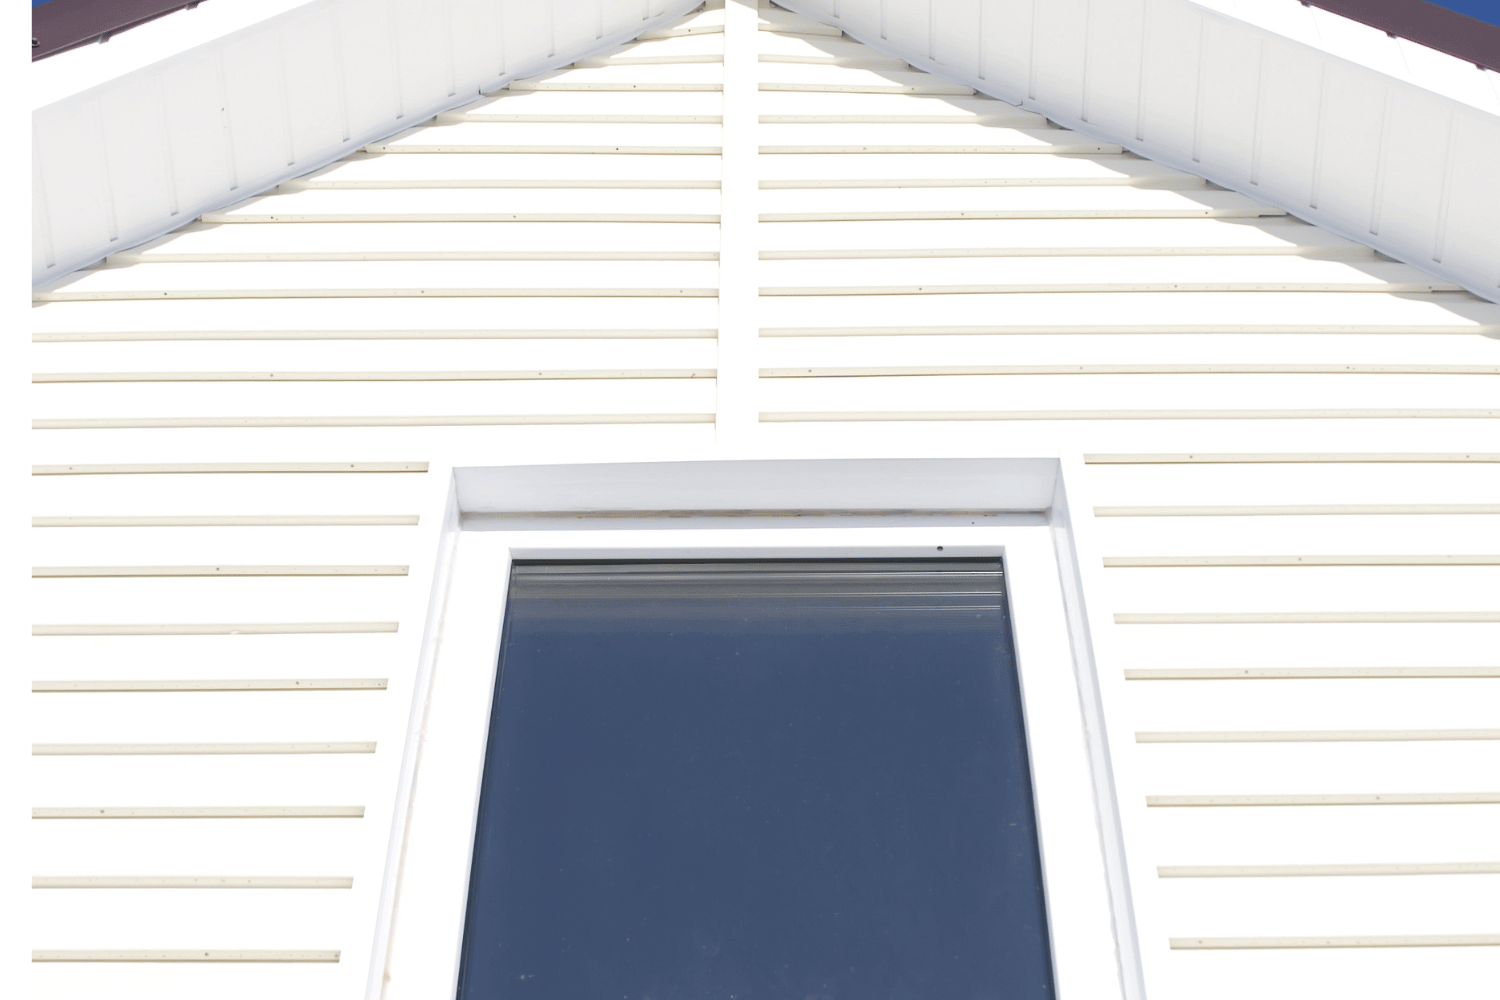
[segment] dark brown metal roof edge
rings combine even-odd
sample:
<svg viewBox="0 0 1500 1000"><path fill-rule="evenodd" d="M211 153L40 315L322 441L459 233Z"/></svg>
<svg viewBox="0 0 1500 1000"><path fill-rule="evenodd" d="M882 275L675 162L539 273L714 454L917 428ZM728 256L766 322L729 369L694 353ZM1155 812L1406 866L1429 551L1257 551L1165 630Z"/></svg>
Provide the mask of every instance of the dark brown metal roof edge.
<svg viewBox="0 0 1500 1000"><path fill-rule="evenodd" d="M88 44L94 43L179 10L195 8L201 0L51 0L32 9L33 34L32 57L34 61Z"/></svg>
<svg viewBox="0 0 1500 1000"><path fill-rule="evenodd" d="M1472 63L1481 68L1500 72L1500 27L1424 0L1301 0L1304 6L1313 6Z"/></svg>

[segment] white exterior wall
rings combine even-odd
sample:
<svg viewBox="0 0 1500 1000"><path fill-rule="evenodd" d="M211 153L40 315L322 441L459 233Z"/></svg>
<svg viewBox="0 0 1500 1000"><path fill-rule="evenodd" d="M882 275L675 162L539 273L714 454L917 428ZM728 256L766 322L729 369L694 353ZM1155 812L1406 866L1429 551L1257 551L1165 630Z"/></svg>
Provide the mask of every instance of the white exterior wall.
<svg viewBox="0 0 1500 1000"><path fill-rule="evenodd" d="M454 466L765 457L1062 456L1090 602L1116 621L1096 636L1151 997L1487 997L1500 970L1499 899L1500 447L1495 429L1500 307L1268 207L909 68L792 14L732 7L698 14L601 60L533 79L48 288L36 308L35 560L33 664L37 683L185 681L188 689L36 693L35 806L42 810L360 807L362 817L37 819L36 876L157 880L37 891L32 946L55 955L34 970L39 997L356 997L364 991L414 677ZM1332 796L1425 795L1409 805L1147 805L1163 796ZM255 964L79 961L81 951L274 951ZM1457 863L1460 873L1271 875L1244 867ZM309 887L150 887L191 877L326 880ZM1426 938L1442 947L1317 947L1348 938ZM242 681L333 681L314 690L210 690ZM1242 877L1155 877L1182 866L1233 866ZM1255 742L1223 733L1302 731L1299 742Z"/></svg>

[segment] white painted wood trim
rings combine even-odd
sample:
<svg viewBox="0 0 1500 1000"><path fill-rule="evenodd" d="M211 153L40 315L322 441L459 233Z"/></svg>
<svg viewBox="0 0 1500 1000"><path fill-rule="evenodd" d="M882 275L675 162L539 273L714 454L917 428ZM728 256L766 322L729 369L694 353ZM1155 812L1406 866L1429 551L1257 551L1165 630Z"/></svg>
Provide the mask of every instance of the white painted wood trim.
<svg viewBox="0 0 1500 1000"><path fill-rule="evenodd" d="M365 1000L384 1000L388 979L395 922L400 911L402 874L411 826L416 777L421 764L430 711L435 662L442 639L443 622L449 600L460 533L460 514L456 485L451 470L447 472L447 491L432 564L432 585L425 609L422 638L412 684L410 705L388 836L365 986Z"/></svg>
<svg viewBox="0 0 1500 1000"><path fill-rule="evenodd" d="M720 92L723 88L720 84L697 83L620 83L532 81L526 80L512 83L509 89L518 92L642 92Z"/></svg>
<svg viewBox="0 0 1500 1000"><path fill-rule="evenodd" d="M32 889L351 889L353 884L352 877L330 876L33 876L31 882Z"/></svg>
<svg viewBox="0 0 1500 1000"><path fill-rule="evenodd" d="M375 753L376 745L372 742L312 742L306 743L163 743L33 744L31 752L35 756L191 755L338 754L356 754Z"/></svg>
<svg viewBox="0 0 1500 1000"><path fill-rule="evenodd" d="M353 330L248 330L160 331L93 331L34 334L33 343L48 343L151 341L274 341L413 340L610 339L713 339L718 333L713 329L674 329L645 328L639 329L507 330L468 329L442 330L359 329Z"/></svg>
<svg viewBox="0 0 1500 1000"><path fill-rule="evenodd" d="M597 179L539 178L478 178L474 179L351 180L327 179L287 181L277 187L277 193L310 190L431 190L454 189L594 189L619 190L718 190L720 181L687 179L661 180L616 178ZM719 116L621 116L587 115L510 115L471 113L455 117L453 121L564 123L650 123L660 118L668 118L719 123ZM109 260L121 259L163 260L163 254L111 254Z"/></svg>
<svg viewBox="0 0 1500 1000"><path fill-rule="evenodd" d="M41 476L77 475L204 474L242 473L247 474L284 473L426 473L428 466L426 462L268 462L264 463L163 463L32 465L32 475Z"/></svg>
<svg viewBox="0 0 1500 1000"><path fill-rule="evenodd" d="M109 265L124 264L283 262L464 261L713 261L719 259L716 252L678 251L400 251L378 252L264 252L181 254L159 253L126 253L110 255ZM444 185L444 187L480 188L500 185L476 184Z"/></svg>
<svg viewBox="0 0 1500 1000"><path fill-rule="evenodd" d="M148 516L39 516L32 519L32 528L198 527L272 526L277 527L306 526L412 526L418 524L420 515L152 515Z"/></svg>
<svg viewBox="0 0 1500 1000"><path fill-rule="evenodd" d="M425 31L401 38L395 25L385 29L390 45L372 44L355 29L366 24L385 25L390 4L383 0L312 0L289 11L229 33L33 111L38 190L44 193L34 220L33 281L50 282L99 259L174 230L193 217L208 214L331 163L504 86L615 48L646 31L669 25L697 6L700 0L665 0L654 13L636 0L602 0L598 10L562 0L500 0L498 19L464 35L462 56L455 61L452 37L441 37L443 27L473 16L473 7L456 0L436 0L426 8ZM349 92L386 82L391 58L447 62L446 73L401 76L394 103L351 105ZM125 166L161 177L158 162L165 147L168 156L206 160L210 169L168 171L169 199L159 191L115 186L110 178ZM294 133L318 137L269 166L259 154L266 141L285 146ZM327 93L316 69L287 52L314 54L321 65L333 53L336 93ZM74 203L97 204L116 224L105 227L103 218L67 215ZM602 84L561 84L532 82L529 89L616 89ZM266 107L258 95L291 86L291 99ZM135 99L139 86L158 80L159 103ZM112 127L102 142L94 122L107 103ZM330 131L323 112L330 101L338 105L340 126ZM505 16L520 3L531 11L546 6L542 18ZM193 102L200 94L221 102L216 116ZM266 41L279 48L280 60L256 59ZM650 89L717 89L717 85L665 84ZM319 81L297 91L298 73ZM173 138L169 148L159 140L162 128Z"/></svg>
<svg viewBox="0 0 1500 1000"><path fill-rule="evenodd" d="M183 807L161 806L129 807L112 806L108 807L37 807L32 810L32 819L44 820L177 819L235 819L364 818L365 806L199 806Z"/></svg>
<svg viewBox="0 0 1500 1000"><path fill-rule="evenodd" d="M1219 374L1403 374L1500 375L1500 365L1308 364L1121 364L1100 365L1078 364L1074 365L979 365L783 368L762 368L759 373L762 378L808 378L1051 375ZM50 374L34 376L33 381L94 380L87 376ZM99 380L130 379L129 375L111 375Z"/></svg>
<svg viewBox="0 0 1500 1000"><path fill-rule="evenodd" d="M386 678L301 678L297 679L184 679L162 680L86 680L32 681L32 693L215 692L276 691L385 691L389 686Z"/></svg>
<svg viewBox="0 0 1500 1000"><path fill-rule="evenodd" d="M1330 742L1480 741L1500 740L1500 729L1457 729L1435 730L1404 729L1400 730L1375 730L1229 731L1136 732L1136 743L1192 743L1197 744L1234 743Z"/></svg>
<svg viewBox="0 0 1500 1000"><path fill-rule="evenodd" d="M368 371L188 372L106 372L38 373L33 376L33 383L197 382L366 382L483 381L638 379L673 379L714 378L714 369L551 369L545 370L484 371Z"/></svg>
<svg viewBox="0 0 1500 1000"><path fill-rule="evenodd" d="M445 223L530 223L547 222L570 223L596 222L611 223L674 223L713 224L718 222L718 216L698 213L494 213L467 212L429 213L395 212L390 213L290 213L275 215L240 213L205 213L197 221L213 224L338 223L440 222ZM474 152L492 152L478 149Z"/></svg>
<svg viewBox="0 0 1500 1000"><path fill-rule="evenodd" d="M944 285L866 285L761 287L760 294L769 297L798 296L978 295L1115 293L1293 292L1396 293L1427 293L1459 290L1457 286L1426 281L1376 284L1368 282L1337 283L1317 281L1296 284L1280 282L1179 282L1133 283L1098 281L1100 282L1046 284L1032 283ZM952 215L956 218L990 218L990 213L966 212ZM889 213L905 217L930 218L943 213ZM852 213L874 219L887 217L882 213ZM820 215L819 221L857 221ZM784 218L766 217L764 221L794 221ZM1035 217L1008 213L1005 217L1018 218ZM141 293L141 297L155 297L162 293Z"/></svg>
<svg viewBox="0 0 1500 1000"><path fill-rule="evenodd" d="M770 223L978 220L1063 219L1198 219L1209 218L1232 219L1283 216L1281 211L1250 206L1221 208L1142 209L1044 208L1035 209L891 210L856 212L830 210L789 213L761 213L758 221ZM838 148L787 148L774 151L788 153L867 153L878 152L899 153L938 152L1021 153L1021 148L950 149L942 150L931 147L872 149L850 147ZM1086 149L1035 149L1030 152L1053 154L1091 152Z"/></svg>
<svg viewBox="0 0 1500 1000"><path fill-rule="evenodd" d="M757 138L758 16L755 0L726 0L724 11L724 74L719 265L718 342L715 430L716 441L728 446L746 440L754 431L756 420L759 296L757 276L759 175Z"/></svg>
<svg viewBox="0 0 1500 1000"><path fill-rule="evenodd" d="M396 633L399 627L399 622L277 622L273 623L188 623L42 624L32 625L32 636L69 637L94 636L237 635L335 634L368 633Z"/></svg>
<svg viewBox="0 0 1500 1000"><path fill-rule="evenodd" d="M1406 806L1495 804L1500 803L1500 792L1449 792L1443 793L1327 794L1205 795L1158 795L1146 797L1148 807L1262 807L1285 806Z"/></svg>
<svg viewBox="0 0 1500 1000"><path fill-rule="evenodd" d="M1165 176L1159 178L1113 177L1086 178L1042 177L902 178L898 179L858 177L819 179L761 180L760 190L989 188L998 187L1130 187L1203 190L1198 178ZM1216 253L1214 249L1149 247L1124 250L1106 247L1064 248L1037 247L1018 250L1011 248L984 248L976 250L924 250L915 248L886 252L889 256L909 257L954 255L1001 256L1144 255ZM761 124L898 124L945 123L943 119L912 116L760 116ZM1298 253L1297 248L1226 248L1221 252L1231 254ZM986 116L975 120L986 124L1005 124L1003 119ZM771 256L764 251L761 259L797 259ZM857 251L847 251L850 257L863 256ZM923 145L921 151L931 151L932 147Z"/></svg>
<svg viewBox="0 0 1500 1000"><path fill-rule="evenodd" d="M1187 568L1210 567L1278 567L1379 566L1447 566L1500 565L1500 555L1309 555L1305 556L1174 556L1152 557L1104 557L1103 565L1112 568Z"/></svg>
<svg viewBox="0 0 1500 1000"><path fill-rule="evenodd" d="M1065 623L1083 612L1076 594L1056 593L1051 613L1030 607L1050 585L1060 555L1046 526L986 528L922 527L921 509L936 502L1051 509L1056 502L1056 460L669 463L655 466L552 466L459 470L454 512L468 519L501 516L480 531L451 532L457 551L453 578L439 578L432 607L442 609L441 660L426 668L414 710L412 743L422 762L399 848L399 888L386 887L394 913L390 963L372 968L371 997L383 978L388 999L449 994L453 988L484 742L510 555L532 558L639 557L891 556L929 551L924 539L940 540L954 556L1004 551L1013 583L1018 645L1023 662L1058 661L1042 673L1022 665L1029 716L1039 710L1033 699L1045 697L1051 711L1078 712L1077 673L1093 674L1092 662ZM1111 907L1109 881L1129 887L1124 872L1106 874L1099 838L1111 836L1112 821L1100 827L1094 790L1108 772L1089 778L1089 763L1063 721L1039 722L1032 718L1033 765L1053 775L1060 746L1070 746L1067 787L1045 775L1037 780L1044 856L1059 978L1080 996L1122 995L1117 968L1098 949L1117 952L1119 924L1135 920L1132 910ZM903 494L903 511L874 520L882 528L720 528L721 496L745 500L775 496L767 511L867 504ZM579 532L547 520L564 498L578 508L627 515ZM625 527L629 514L673 509L698 513L658 519L649 531ZM1084 717L1072 716L1091 746L1101 749L1104 738ZM546 515L525 523L528 511Z"/></svg>
<svg viewBox="0 0 1500 1000"><path fill-rule="evenodd" d="M1411 935L1389 936L1293 937L1172 938L1169 945L1174 949L1262 949L1456 947L1500 946L1500 934L1486 935Z"/></svg>
<svg viewBox="0 0 1500 1000"><path fill-rule="evenodd" d="M1500 504L1298 504L1292 505L1097 506L1094 510L1095 517L1270 516L1415 515L1475 515L1500 514Z"/></svg>
<svg viewBox="0 0 1500 1000"><path fill-rule="evenodd" d="M409 567L396 565L344 566L223 566L88 566L32 567L32 578L104 578L127 577L280 577L297 576L334 577L357 576L407 576Z"/></svg>
<svg viewBox="0 0 1500 1000"><path fill-rule="evenodd" d="M1411 876L1486 874L1500 874L1500 862L1452 862L1443 863L1318 864L1290 865L1159 866L1157 874L1162 878L1320 877Z"/></svg>
<svg viewBox="0 0 1500 1000"><path fill-rule="evenodd" d="M1294 612L1246 613L1237 612L1187 613L1115 613L1115 624L1128 625L1183 624L1312 624L1347 623L1500 623L1500 611L1416 612L1391 611L1387 612Z"/></svg>
<svg viewBox="0 0 1500 1000"><path fill-rule="evenodd" d="M713 413L601 413L597 414L519 414L420 416L336 416L119 418L43 419L32 421L33 430L71 430L184 428L364 427L534 426L596 424L663 424L714 423ZM415 519L408 521L364 522L342 521L336 523L415 523ZM61 526L49 524L39 524L35 526Z"/></svg>
<svg viewBox="0 0 1500 1000"><path fill-rule="evenodd" d="M1092 454L1083 456L1086 464L1245 464L1372 463L1500 463L1500 453L1420 453L1366 452L1362 453L1217 453L1182 454Z"/></svg>
<svg viewBox="0 0 1500 1000"><path fill-rule="evenodd" d="M1111 421L1116 420L1272 420L1457 419L1500 419L1500 409L1362 409L1332 409L1112 410L957 411L816 411L762 412L759 420L764 423L809 422L876 422L921 421L925 422L1083 420Z"/></svg>
<svg viewBox="0 0 1500 1000"><path fill-rule="evenodd" d="M507 551L530 558L668 554L720 557L733 553L741 557L916 554L932 547L900 542L912 529L856 530L873 548L838 543L839 531L747 532L713 532L721 544L704 546L671 530L601 534L466 532L461 537L454 594L470 592L461 606L449 600L440 671L460 670L465 681L451 674L434 689L447 701L435 703L426 740L402 882L402 910L396 929L389 997L444 994L451 988L467 882L493 666L499 631ZM1034 690L1058 684L1022 667L1031 728L1048 898L1057 974L1063 989L1085 977L1090 988L1072 987L1080 995L1097 996L1118 982L1108 957L1098 948L1113 952L1098 846L1085 760L1072 765L1077 788L1060 788L1047 744L1059 740L1077 747L1064 724L1038 721ZM1018 653L1036 663L1038 641L1048 644L1049 674L1059 667L1071 692L1047 696L1055 708L1077 705L1065 629L1037 619L1033 592L1046 581L1045 564L1054 562L1049 533L1041 528L967 529L963 534L1009 532L1005 550L1016 610ZM947 546L957 555L982 554L973 543ZM447 660L451 652L481 653L483 661ZM953 529L924 529L919 533L952 541ZM438 789L453 802L439 808ZM1061 633L1042 641L1037 630ZM1022 532L1033 533L1030 542L1017 537ZM457 608L471 620L453 618ZM626 536L638 541L621 548Z"/></svg>
<svg viewBox="0 0 1500 1000"><path fill-rule="evenodd" d="M754 460L482 467L455 469L457 504L464 518L506 516L521 518L512 527L542 527L537 519L563 513L617 516L757 512L763 514L855 511L913 515L923 512L1046 512L1054 505L1058 460L1053 458Z"/></svg>
<svg viewBox="0 0 1500 1000"><path fill-rule="evenodd" d="M386 154L471 153L578 154L617 155L671 155L716 156L720 153L719 147L705 146L586 146L540 145L515 146L439 144L419 145L413 144L367 146L365 152ZM698 90L711 88L675 86L647 87L630 86L628 90L676 90L691 89ZM590 90L615 89L591 85Z"/></svg>
<svg viewBox="0 0 1500 1000"><path fill-rule="evenodd" d="M1488 325L1445 326L1324 324L1210 325L1205 324L1145 326L1129 325L1077 325L1073 324L1041 325L1019 324L1015 325L847 327L802 327L762 328L762 337L914 336L1068 335L1131 335L1154 334L1190 336L1251 334L1265 336L1318 334L1323 335L1420 335L1453 336L1500 335L1500 326Z"/></svg>
<svg viewBox="0 0 1500 1000"><path fill-rule="evenodd" d="M1097 659L1095 637L1102 634L1106 624L1102 608L1096 603L1091 612L1085 595L1098 592L1095 569L1079 557L1088 531L1073 515L1067 485L1077 494L1083 489L1082 462L1077 455L1060 461L1048 517L1067 617L1075 678L1083 718L1100 846L1104 856L1112 926L1116 942L1115 957L1121 1000L1146 1000L1146 971L1143 963L1141 926L1148 923L1132 888L1132 880L1141 878L1139 861L1127 853L1132 841L1121 808L1121 785L1111 750L1111 725Z"/></svg>
<svg viewBox="0 0 1500 1000"><path fill-rule="evenodd" d="M32 962L92 962L135 963L139 962L188 963L337 963L341 953L336 950L151 950L89 949L85 950L33 950Z"/></svg>
<svg viewBox="0 0 1500 1000"><path fill-rule="evenodd" d="M1401 55L1405 76L1385 70L1394 60L1344 31L1338 42L1325 42L1316 29L1287 33L1283 5L1229 6L1209 0L1137 0L1068 9L1040 40L1035 29L1039 4L954 4L940 10L929 0L784 0L783 6L941 78L1040 114L1059 125L1119 146L1277 207L1462 286L1491 302L1500 299L1500 256L1483 220L1500 219L1486 175L1500 136L1500 99L1491 74L1461 85L1462 75L1480 72L1460 60L1427 50L1418 62ZM1425 170L1394 178L1388 169L1374 185L1319 198L1346 180L1329 172L1322 144L1332 141L1381 166L1397 148L1423 142ZM1366 95L1360 110L1389 108L1394 94L1403 117L1390 127L1369 128L1324 113L1323 81L1330 79ZM1273 90L1264 69L1254 76L1243 69L1246 52L1296 73L1301 85ZM1414 138L1413 130L1428 122L1446 122L1446 142ZM1024 31L1031 43L1021 58L1006 43ZM1404 217L1398 226L1382 215L1384 205L1401 205ZM1252 95L1251 136L1244 136L1244 94ZM928 28L886 34L891 19ZM1319 95L1314 116L1300 115L1314 86ZM948 52L943 62L935 58L935 43ZM1268 139L1267 120L1281 127Z"/></svg>
<svg viewBox="0 0 1500 1000"><path fill-rule="evenodd" d="M446 298L713 298L719 291L713 288L595 288L559 286L555 287L479 288L360 288L206 289L122 290L38 293L34 298L40 302L81 301L154 301L166 299L187 300L331 299ZM633 219L629 221L695 221L690 219L664 217L653 219ZM362 221L331 219L285 219L279 221ZM585 220L539 219L529 221L593 221Z"/></svg>
<svg viewBox="0 0 1500 1000"><path fill-rule="evenodd" d="M1124 670L1126 680L1201 680L1364 679L1455 678L1483 678L1500 677L1500 665L1471 667L1412 666L1404 667L1271 667L1249 668L1137 668Z"/></svg>

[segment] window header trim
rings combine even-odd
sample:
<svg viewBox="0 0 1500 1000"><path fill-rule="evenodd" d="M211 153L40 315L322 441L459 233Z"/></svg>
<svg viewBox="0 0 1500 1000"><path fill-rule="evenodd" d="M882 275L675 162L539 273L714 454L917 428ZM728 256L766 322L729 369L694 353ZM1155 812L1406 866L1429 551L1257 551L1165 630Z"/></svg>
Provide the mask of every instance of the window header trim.
<svg viewBox="0 0 1500 1000"><path fill-rule="evenodd" d="M519 530L636 527L626 521L653 522L653 526L679 519L712 519L747 528L755 522L849 526L855 520L889 524L893 518L918 519L927 524L993 524L1011 516L1045 514L1052 509L1059 479L1057 458L917 458L909 459L765 460L455 468L457 506L465 530Z"/></svg>

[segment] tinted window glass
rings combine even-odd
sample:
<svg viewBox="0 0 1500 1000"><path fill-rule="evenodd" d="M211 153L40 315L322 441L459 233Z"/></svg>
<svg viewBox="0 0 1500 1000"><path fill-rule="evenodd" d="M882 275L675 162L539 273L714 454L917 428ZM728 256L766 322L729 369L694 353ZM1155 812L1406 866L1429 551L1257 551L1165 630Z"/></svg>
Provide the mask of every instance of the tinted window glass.
<svg viewBox="0 0 1500 1000"><path fill-rule="evenodd" d="M459 993L466 1000L1030 1000L1053 995L1027 754L1001 563L997 560L517 564L513 570L483 784Z"/></svg>

